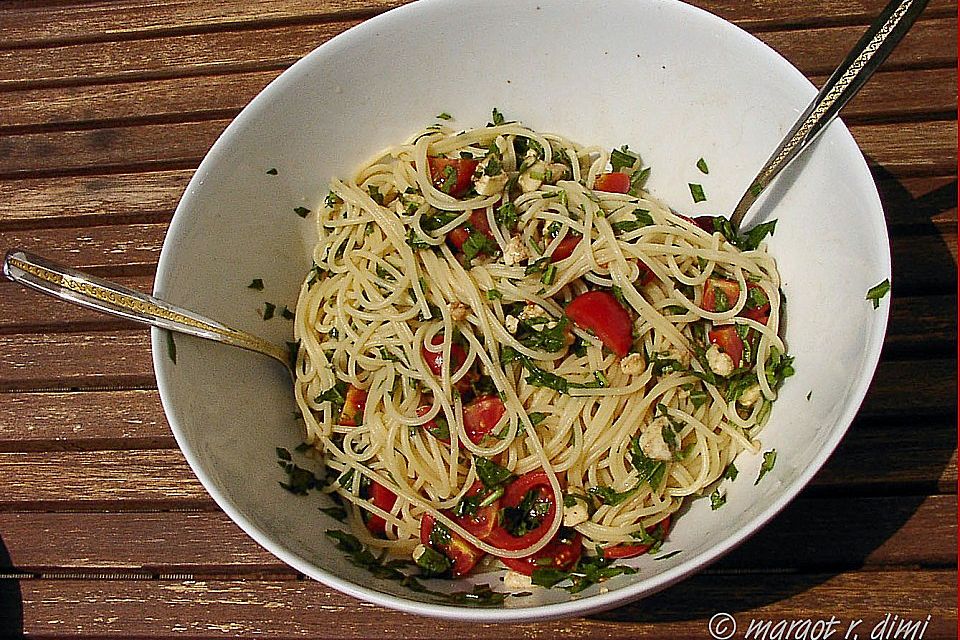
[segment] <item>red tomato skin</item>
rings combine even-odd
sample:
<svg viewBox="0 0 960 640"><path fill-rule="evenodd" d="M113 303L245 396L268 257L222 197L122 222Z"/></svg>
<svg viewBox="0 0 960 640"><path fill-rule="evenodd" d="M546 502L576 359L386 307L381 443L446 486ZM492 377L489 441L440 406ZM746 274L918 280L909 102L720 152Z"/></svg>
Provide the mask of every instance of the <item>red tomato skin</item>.
<svg viewBox="0 0 960 640"><path fill-rule="evenodd" d="M630 176L622 172L611 172L598 175L594 184L594 190L616 193L628 193L630 188Z"/></svg>
<svg viewBox="0 0 960 640"><path fill-rule="evenodd" d="M769 318L770 306L769 302L757 308L745 309L740 313L741 316L749 318L766 325ZM763 292L763 290L757 283L747 282L748 295L751 289L757 289Z"/></svg>
<svg viewBox="0 0 960 640"><path fill-rule="evenodd" d="M551 255L551 263L559 261L570 257L582 238L581 237L568 234L558 244Z"/></svg>
<svg viewBox="0 0 960 640"><path fill-rule="evenodd" d="M423 429L435 437L434 433L439 427L434 420L430 420L423 424ZM423 405L417 408L417 413L420 418L430 411L432 407L429 405ZM447 438L436 438L440 441L446 444L450 443L449 437Z"/></svg>
<svg viewBox="0 0 960 640"><path fill-rule="evenodd" d="M501 562L511 569L528 576L532 575L533 571L538 568L549 568L561 570L570 570L580 558L583 548L581 534L575 533L572 539L565 542L555 538L538 552L521 558L500 558ZM552 559L550 564L543 561L547 558Z"/></svg>
<svg viewBox="0 0 960 640"><path fill-rule="evenodd" d="M428 350L425 346L421 348L421 354L425 362L432 373L438 377L442 376L444 365L443 355L442 352L435 352ZM461 368L467 357L465 349L457 343L452 343L450 352L451 364L450 371L451 375ZM470 385L469 374L464 376L453 386L463 393ZM431 345L438 346L442 344L444 338L442 334L436 334L431 341Z"/></svg>
<svg viewBox="0 0 960 640"><path fill-rule="evenodd" d="M479 539L484 540L488 537L497 523L500 506L500 499L496 499L493 503L484 507L480 507L474 515L459 517L450 514L451 518L470 533ZM484 489L482 482L478 481L466 492L465 497L472 496L482 492Z"/></svg>
<svg viewBox="0 0 960 640"><path fill-rule="evenodd" d="M519 537L511 534L498 522L485 540L493 546L508 551L515 551L529 547L544 537L557 514L556 504L548 478L545 472L541 470L527 473L521 476L508 485L501 500L501 508L518 506L528 491L538 487L542 488L541 494L551 502L547 513L543 519L541 526Z"/></svg>
<svg viewBox="0 0 960 640"><path fill-rule="evenodd" d="M369 489L370 493L369 500L376 506L388 512L392 509L398 497L392 492L376 482L372 482ZM372 513L367 520L366 525L368 529L373 535L381 537L385 535L386 529L386 521L380 516Z"/></svg>
<svg viewBox="0 0 960 640"><path fill-rule="evenodd" d="M636 557L647 553L651 546L646 544L632 545L619 544L614 546L608 547L602 550L603 557L608 560L625 559ZM668 515L664 520L651 526L646 528L647 533L652 533L657 527L664 526L664 536L669 529L672 520Z"/></svg>
<svg viewBox="0 0 960 640"><path fill-rule="evenodd" d="M482 233L491 240L496 240L489 226L485 209L476 209L471 212L468 225L470 227L464 226L458 227L448 232L447 239L458 251L462 251L464 245L470 236L471 230Z"/></svg>
<svg viewBox="0 0 960 640"><path fill-rule="evenodd" d="M338 423L345 426L358 426L356 419L357 414L362 415L365 408L365 404L367 396L367 391L354 386L350 384L345 397L345 400Z"/></svg>
<svg viewBox="0 0 960 640"><path fill-rule="evenodd" d="M716 228L714 220L715 220L716 216L699 216L690 220L694 224L708 233L713 234Z"/></svg>
<svg viewBox="0 0 960 640"><path fill-rule="evenodd" d="M445 171L447 167L453 167L456 172L456 180L448 194L457 199L465 194L472 187L472 176L479 163L478 159L461 158L428 157L428 167L433 185L439 190L443 191L442 187L446 179Z"/></svg>
<svg viewBox="0 0 960 640"><path fill-rule="evenodd" d="M470 572L476 564L485 554L453 531L449 531L450 542L442 546L432 544L431 539L431 534L435 525L435 518L425 513L421 518L420 537L421 543L433 548L447 556L452 562L451 572L454 577L460 577Z"/></svg>
<svg viewBox="0 0 960 640"><path fill-rule="evenodd" d="M644 286L652 282L658 278L653 271L642 261L639 260L637 262L640 273L639 280L641 285Z"/></svg>
<svg viewBox="0 0 960 640"><path fill-rule="evenodd" d="M734 325L728 325L712 329L707 335L711 344L715 344L725 353L730 356L737 368L741 366L744 345L742 340L738 334Z"/></svg>
<svg viewBox="0 0 960 640"><path fill-rule="evenodd" d="M463 416L465 431L469 439L475 444L479 444L487 433L495 427L505 412L505 407L498 395L485 395L477 398L463 408Z"/></svg>
<svg viewBox="0 0 960 640"><path fill-rule="evenodd" d="M739 284L735 281L721 278L708 278L704 291L702 302L704 310L712 312L717 312L716 291L719 290L723 292L726 297L729 304L729 308L733 308L738 298L740 290Z"/></svg>
<svg viewBox="0 0 960 640"><path fill-rule="evenodd" d="M568 304L565 311L567 317L579 327L591 331L601 340L604 345L622 358L628 354L633 344L632 321L629 313L610 292L602 291L590 291L580 295Z"/></svg>

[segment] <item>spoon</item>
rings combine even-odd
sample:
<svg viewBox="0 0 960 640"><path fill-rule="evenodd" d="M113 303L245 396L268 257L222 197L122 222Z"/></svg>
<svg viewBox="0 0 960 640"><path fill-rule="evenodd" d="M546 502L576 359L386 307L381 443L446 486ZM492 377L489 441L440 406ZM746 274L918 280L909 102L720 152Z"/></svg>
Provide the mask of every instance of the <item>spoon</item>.
<svg viewBox="0 0 960 640"><path fill-rule="evenodd" d="M798 119L766 163L761 169L735 207L730 219L734 230L738 230L747 212L774 178L814 140L867 81L901 40L926 6L929 0L893 0L885 8L822 87L818 94Z"/></svg>
<svg viewBox="0 0 960 640"><path fill-rule="evenodd" d="M9 279L59 299L111 315L160 328L179 332L239 347L267 355L282 363L288 371L292 371L292 355L287 348L246 332L232 328L195 312L120 285L55 263L25 251L13 249L7 252L3 264L3 272Z"/></svg>

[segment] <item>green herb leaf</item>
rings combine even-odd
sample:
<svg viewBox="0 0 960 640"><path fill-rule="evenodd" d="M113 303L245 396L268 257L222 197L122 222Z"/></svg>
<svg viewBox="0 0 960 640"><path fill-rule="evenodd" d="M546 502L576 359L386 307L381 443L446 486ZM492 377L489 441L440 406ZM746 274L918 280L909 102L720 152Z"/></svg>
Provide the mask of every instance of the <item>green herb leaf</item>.
<svg viewBox="0 0 960 640"><path fill-rule="evenodd" d="M451 568L452 564L451 560L441 553L429 547L424 547L423 553L415 559L417 566L421 568L426 576L441 576L447 574Z"/></svg>
<svg viewBox="0 0 960 640"><path fill-rule="evenodd" d="M632 496L638 491L642 484L639 484L634 487L625 491L617 492L611 487L601 485L589 488L588 492L599 500L600 503L611 506L615 506L621 504Z"/></svg>
<svg viewBox="0 0 960 640"><path fill-rule="evenodd" d="M647 482L652 489L656 491L664 478L667 468L667 462L654 459L647 456L640 447L639 442L639 434L631 441L631 461L639 476L639 482Z"/></svg>
<svg viewBox="0 0 960 640"><path fill-rule="evenodd" d="M475 231L470 233L462 248L467 261L471 261L480 254L493 255L500 249L497 243L480 231Z"/></svg>
<svg viewBox="0 0 960 640"><path fill-rule="evenodd" d="M510 471L490 460L479 456L475 458L475 465L478 477L486 489L496 489L506 484L513 476Z"/></svg>
<svg viewBox="0 0 960 640"><path fill-rule="evenodd" d="M448 120L449 120L453 119L451 115L450 114L446 112L442 112L436 116L437 119Z"/></svg>
<svg viewBox="0 0 960 640"><path fill-rule="evenodd" d="M754 484L758 484L763 477L770 471L772 470L775 464L777 453L775 449L763 453L763 461L760 468L758 476Z"/></svg>
<svg viewBox="0 0 960 640"><path fill-rule="evenodd" d="M174 339L173 332L169 330L164 329L166 343L167 349L167 354L170 360L175 364L177 363L177 354L176 345Z"/></svg>
<svg viewBox="0 0 960 640"><path fill-rule="evenodd" d="M874 310L875 309L879 308L880 300L890 292L891 286L889 279L885 279L885 280L870 288L867 293L865 299L872 301Z"/></svg>
<svg viewBox="0 0 960 640"><path fill-rule="evenodd" d="M293 209L295 213L302 218L305 218L311 211L310 209L300 206Z"/></svg>
<svg viewBox="0 0 960 640"><path fill-rule="evenodd" d="M690 183L688 184L690 191L694 203L698 203L706 200L706 198L702 185L694 183Z"/></svg>
<svg viewBox="0 0 960 640"><path fill-rule="evenodd" d="M501 125L505 123L505 119L501 112L497 108L493 108L492 113L492 118L494 126Z"/></svg>
<svg viewBox="0 0 960 640"><path fill-rule="evenodd" d="M709 169L705 160L701 157L696 164L697 168L701 173L705 174L709 174Z"/></svg>
<svg viewBox="0 0 960 640"><path fill-rule="evenodd" d="M272 319L275 313L276 307L273 303L265 302L264 310L261 318L265 321Z"/></svg>
<svg viewBox="0 0 960 640"><path fill-rule="evenodd" d="M728 479L732 481L735 480L739 473L737 468L732 461L726 468L722 477L725 479Z"/></svg>
<svg viewBox="0 0 960 640"><path fill-rule="evenodd" d="M264 285L263 280L259 278L255 278L250 283L247 288L253 289L258 291L262 291L264 289Z"/></svg>
<svg viewBox="0 0 960 640"><path fill-rule="evenodd" d="M620 149L612 149L610 156L610 162L613 173L620 172L624 169L635 169L639 164L640 160L640 156L634 152L630 151L627 145L623 145Z"/></svg>
<svg viewBox="0 0 960 640"><path fill-rule="evenodd" d="M278 175L278 170L275 168L271 168L266 171L266 173L269 175Z"/></svg>
<svg viewBox="0 0 960 640"><path fill-rule="evenodd" d="M773 220L757 225L751 229L739 239L739 242L734 243L742 250L747 251L757 249L762 241L769 235L773 235L776 226L777 220Z"/></svg>
<svg viewBox="0 0 960 640"><path fill-rule="evenodd" d="M711 510L716 510L722 507L726 502L726 494L722 492L719 487L710 495L711 505Z"/></svg>
<svg viewBox="0 0 960 640"><path fill-rule="evenodd" d="M499 290L495 289L488 289L486 292L486 298L488 301L503 300L503 294Z"/></svg>

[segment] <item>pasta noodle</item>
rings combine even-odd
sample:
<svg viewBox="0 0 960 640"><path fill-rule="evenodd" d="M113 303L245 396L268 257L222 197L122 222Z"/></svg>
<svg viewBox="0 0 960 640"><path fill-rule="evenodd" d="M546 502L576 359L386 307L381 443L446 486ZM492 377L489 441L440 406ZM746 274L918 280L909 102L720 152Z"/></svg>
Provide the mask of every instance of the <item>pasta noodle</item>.
<svg viewBox="0 0 960 640"><path fill-rule="evenodd" d="M591 552L599 546L622 558L650 549L659 522L663 533L685 497L699 495L721 478L740 450L758 451L757 439L782 378L785 347L778 334L781 315L780 284L774 261L762 247L737 248L729 235L674 213L643 190L645 172L637 155L624 148L610 152L495 118L496 125L456 132L441 124L425 129L363 165L349 180L333 180L326 204L318 213L314 266L301 285L294 334L299 343L294 391L306 425L306 437L338 480L328 487L350 505L350 519L363 543L404 555L423 553L424 546L450 551L450 537L507 562L551 552L558 538ZM504 516L512 483L537 478L512 512ZM491 535L481 513L493 506L496 530L506 527L513 538ZM464 573L454 556L453 575ZM435 524L421 532L424 517Z"/></svg>

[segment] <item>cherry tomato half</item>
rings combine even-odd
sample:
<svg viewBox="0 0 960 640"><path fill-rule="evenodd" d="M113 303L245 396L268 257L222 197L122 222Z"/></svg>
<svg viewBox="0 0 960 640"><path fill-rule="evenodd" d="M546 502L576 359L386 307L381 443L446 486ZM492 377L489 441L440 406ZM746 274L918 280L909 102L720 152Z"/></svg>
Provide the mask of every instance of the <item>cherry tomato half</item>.
<svg viewBox="0 0 960 640"><path fill-rule="evenodd" d="M581 240L581 236L579 236L568 234L560 241L554 250L551 255L551 262L556 262L568 258L573 252Z"/></svg>
<svg viewBox="0 0 960 640"><path fill-rule="evenodd" d="M462 158L427 157L432 184L439 190L456 198L462 196L472 187L472 176L479 163L478 159Z"/></svg>
<svg viewBox="0 0 960 640"><path fill-rule="evenodd" d="M719 312L726 311L732 308L737 302L740 290L739 284L735 281L721 278L708 278L705 287L702 303L705 310L712 312ZM720 304L721 301L725 301L725 304Z"/></svg>
<svg viewBox="0 0 960 640"><path fill-rule="evenodd" d="M442 376L444 366L443 351L432 352L425 346L421 348L421 354L425 362L432 373L438 377ZM451 344L450 357L451 361L450 371L451 375L460 369L466 360L467 356L465 349L460 345L455 342ZM464 376L454 385L458 390L462 392L466 391L470 385L469 374ZM436 346L442 345L444 338L443 334L436 334L431 341L431 345Z"/></svg>
<svg viewBox="0 0 960 640"><path fill-rule="evenodd" d="M611 560L633 558L645 554L653 545L647 544L627 545L623 544L619 544L614 546L603 548L602 553L604 559ZM662 539L666 535L669 530L671 522L670 515L659 522L646 528L647 533L653 535L659 528L660 530L658 537Z"/></svg>
<svg viewBox="0 0 960 640"><path fill-rule="evenodd" d="M628 193L630 188L630 176L622 172L613 172L611 173L605 173L598 175L594 183L594 189L600 191L619 193Z"/></svg>
<svg viewBox="0 0 960 640"><path fill-rule="evenodd" d="M381 485L374 481L369 488L369 499L375 506L388 512L392 509L397 499L395 494ZM386 520L380 516L375 514L371 514L366 521L366 526L371 533L376 536L384 536L386 531Z"/></svg>
<svg viewBox="0 0 960 640"><path fill-rule="evenodd" d="M569 570L576 564L582 553L582 535L575 531L571 538L563 538L560 533L538 552L521 558L500 558L501 562L511 569L528 576L532 575L534 570L540 568L549 568L561 570Z"/></svg>
<svg viewBox="0 0 960 640"><path fill-rule="evenodd" d="M477 398L463 408L463 417L466 436L475 444L479 444L485 435L493 429L505 413L505 407L498 395L486 395Z"/></svg>
<svg viewBox="0 0 960 640"><path fill-rule="evenodd" d="M521 476L508 485L501 500L501 509L510 508L515 508L520 505L527 493L535 489L538 493L537 500L549 501L549 507L539 526L521 536L514 536L498 522L485 541L497 548L509 551L524 549L533 545L545 536L558 512L551 487L546 472L541 470L527 473Z"/></svg>
<svg viewBox="0 0 960 640"><path fill-rule="evenodd" d="M734 325L728 325L717 327L708 332L708 336L710 343L715 344L732 359L735 368L740 367L744 349L744 345Z"/></svg>
<svg viewBox="0 0 960 640"><path fill-rule="evenodd" d="M611 293L604 291L590 291L580 295L568 304L565 311L566 315L579 327L593 332L606 347L621 357L626 356L632 347L633 339L633 328L630 314Z"/></svg>
<svg viewBox="0 0 960 640"><path fill-rule="evenodd" d="M421 517L420 536L421 543L431 547L447 556L452 562L451 572L454 577L466 575L485 554L456 533L448 530L449 541L441 545L433 543L432 536L435 526L440 526L431 515L425 514Z"/></svg>
<svg viewBox="0 0 960 640"><path fill-rule="evenodd" d="M471 515L457 516L451 514L451 518L470 533L483 541L488 537L497 523L500 506L500 499L498 498L486 506L478 507L475 513ZM489 493L482 483L478 481L466 492L465 497L484 496Z"/></svg>
<svg viewBox="0 0 960 640"><path fill-rule="evenodd" d="M447 233L447 238L456 249L462 251L464 245L472 232L479 232L486 236L491 240L495 240L494 236L490 228L485 209L476 209L471 212L469 220L468 226L462 226L454 229Z"/></svg>
<svg viewBox="0 0 960 640"><path fill-rule="evenodd" d="M362 420L367 395L367 391L351 385L349 385L346 393L345 400L338 423L345 426L358 426Z"/></svg>

